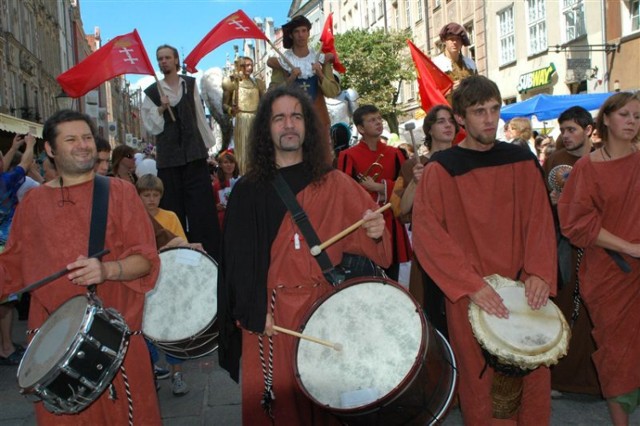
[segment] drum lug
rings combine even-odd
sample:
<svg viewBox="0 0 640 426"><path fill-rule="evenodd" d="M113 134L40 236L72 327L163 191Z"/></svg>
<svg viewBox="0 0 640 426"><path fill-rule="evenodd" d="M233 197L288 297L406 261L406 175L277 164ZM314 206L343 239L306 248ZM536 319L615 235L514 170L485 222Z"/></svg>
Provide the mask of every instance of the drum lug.
<svg viewBox="0 0 640 426"><path fill-rule="evenodd" d="M108 355L113 358L117 357L118 353L114 351L108 347L104 346L103 345L100 349L100 351Z"/></svg>
<svg viewBox="0 0 640 426"><path fill-rule="evenodd" d="M92 390L96 389L96 386L90 381L84 377L82 377L79 379L82 384ZM96 367L97 369L101 371L103 368L103 366L99 364ZM79 392L83 394L84 394L83 389L79 389Z"/></svg>
<svg viewBox="0 0 640 426"><path fill-rule="evenodd" d="M81 377L79 373L67 365L66 365L61 368L61 369L63 372L74 379L79 380L81 380Z"/></svg>
<svg viewBox="0 0 640 426"><path fill-rule="evenodd" d="M83 339L85 341L89 343L97 349L101 349L102 345L99 341L92 336L89 335L85 333L82 333Z"/></svg>

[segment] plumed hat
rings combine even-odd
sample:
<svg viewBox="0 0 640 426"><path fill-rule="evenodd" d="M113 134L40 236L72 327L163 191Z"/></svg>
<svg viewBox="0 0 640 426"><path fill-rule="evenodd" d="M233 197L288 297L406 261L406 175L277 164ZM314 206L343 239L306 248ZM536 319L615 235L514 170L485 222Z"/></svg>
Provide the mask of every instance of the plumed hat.
<svg viewBox="0 0 640 426"><path fill-rule="evenodd" d="M283 34L283 45L285 49L290 49L293 45L292 33L294 29L303 26L307 27L310 30L312 26L311 22L304 16L298 15L293 17L290 21L282 26Z"/></svg>
<svg viewBox="0 0 640 426"><path fill-rule="evenodd" d="M470 46L470 41L468 37L467 32L462 25L452 22L443 27L440 31L439 36L441 41L445 41L447 36L454 35L452 36L457 36L461 37L464 46Z"/></svg>

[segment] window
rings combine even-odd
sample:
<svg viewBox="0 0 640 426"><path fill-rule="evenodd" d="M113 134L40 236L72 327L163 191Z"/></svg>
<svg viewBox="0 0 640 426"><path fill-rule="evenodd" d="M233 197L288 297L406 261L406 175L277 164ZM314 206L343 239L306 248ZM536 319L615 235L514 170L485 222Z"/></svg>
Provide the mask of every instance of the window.
<svg viewBox="0 0 640 426"><path fill-rule="evenodd" d="M422 0L418 0L417 3L418 21L421 21L423 18L423 2Z"/></svg>
<svg viewBox="0 0 640 426"><path fill-rule="evenodd" d="M515 40L514 25L513 6L511 6L498 12L498 31L500 48L499 49L499 65L502 66L515 61Z"/></svg>
<svg viewBox="0 0 640 426"><path fill-rule="evenodd" d="M621 10L622 34L623 36L634 32L640 30L640 0L624 0Z"/></svg>
<svg viewBox="0 0 640 426"><path fill-rule="evenodd" d="M586 29L584 17L584 4L583 0L562 0L564 35L564 43L569 42L578 38L586 34Z"/></svg>
<svg viewBox="0 0 640 426"><path fill-rule="evenodd" d="M433 4L433 8L434 10L440 7L441 7L441 0L434 0Z"/></svg>
<svg viewBox="0 0 640 426"><path fill-rule="evenodd" d="M411 1L409 0L405 0L405 7L406 23L406 27L410 27L412 21L411 20Z"/></svg>
<svg viewBox="0 0 640 426"><path fill-rule="evenodd" d="M465 30L467 33L470 43L471 44L467 47L469 55L468 56L475 61L476 54L475 39L475 34L474 29L473 22L471 22L464 25Z"/></svg>
<svg viewBox="0 0 640 426"><path fill-rule="evenodd" d="M378 11L377 18L379 19L383 18L383 17L386 12L384 9L384 4L383 0L379 0L378 3Z"/></svg>
<svg viewBox="0 0 640 426"><path fill-rule="evenodd" d="M400 11L397 6L394 6L395 20L395 30L399 30L402 28L401 23L401 16Z"/></svg>
<svg viewBox="0 0 640 426"><path fill-rule="evenodd" d="M546 0L527 0L527 12L528 34L528 55L534 55L547 50L546 14Z"/></svg>

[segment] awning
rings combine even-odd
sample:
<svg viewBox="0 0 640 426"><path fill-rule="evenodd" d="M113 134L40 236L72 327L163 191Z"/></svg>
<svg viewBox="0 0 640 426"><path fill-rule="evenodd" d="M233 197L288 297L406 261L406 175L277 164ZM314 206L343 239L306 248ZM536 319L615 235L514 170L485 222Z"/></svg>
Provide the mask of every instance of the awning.
<svg viewBox="0 0 640 426"><path fill-rule="evenodd" d="M41 124L21 119L5 114L0 113L0 129L9 132L19 134L31 133L38 138L42 139L42 135L43 125Z"/></svg>

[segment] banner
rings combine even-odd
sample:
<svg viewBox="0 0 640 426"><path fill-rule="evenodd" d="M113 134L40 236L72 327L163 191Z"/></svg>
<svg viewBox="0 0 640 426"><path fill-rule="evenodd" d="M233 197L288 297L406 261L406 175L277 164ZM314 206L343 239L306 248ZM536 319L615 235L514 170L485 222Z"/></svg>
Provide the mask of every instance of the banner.
<svg viewBox="0 0 640 426"><path fill-rule="evenodd" d="M214 27L186 57L184 61L187 71L191 73L197 72L196 66L203 57L219 46L231 40L248 38L268 40L266 36L242 10L238 10L221 21Z"/></svg>
<svg viewBox="0 0 640 426"><path fill-rule="evenodd" d="M73 98L82 96L102 83L122 74L144 74L155 75L154 69L150 61L143 44L136 29L131 33L116 37L75 66L58 76L57 80L66 94Z"/></svg>
<svg viewBox="0 0 640 426"><path fill-rule="evenodd" d="M337 53L335 47L335 40L333 32L333 12L327 17L320 39L321 45L321 49L322 53L332 53L334 57L333 64L333 68L340 73L344 74L346 70L344 66L340 61Z"/></svg>

